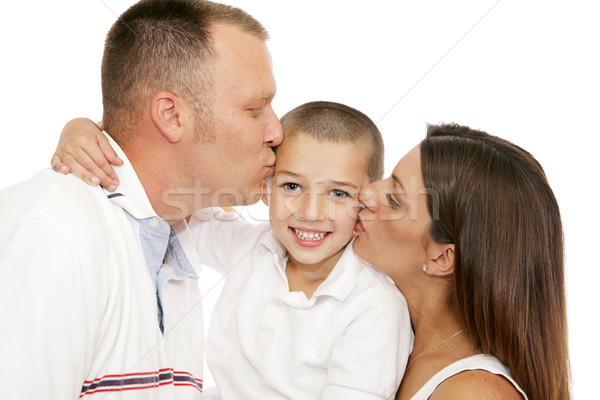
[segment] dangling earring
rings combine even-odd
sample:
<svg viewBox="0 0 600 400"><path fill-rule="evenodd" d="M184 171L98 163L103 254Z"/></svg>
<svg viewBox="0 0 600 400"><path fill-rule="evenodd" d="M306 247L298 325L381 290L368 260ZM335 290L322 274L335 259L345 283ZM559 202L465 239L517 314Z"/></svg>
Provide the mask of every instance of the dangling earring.
<svg viewBox="0 0 600 400"><path fill-rule="evenodd" d="M428 267L427 266L426 264L423 264L422 268L423 272L427 272Z"/></svg>

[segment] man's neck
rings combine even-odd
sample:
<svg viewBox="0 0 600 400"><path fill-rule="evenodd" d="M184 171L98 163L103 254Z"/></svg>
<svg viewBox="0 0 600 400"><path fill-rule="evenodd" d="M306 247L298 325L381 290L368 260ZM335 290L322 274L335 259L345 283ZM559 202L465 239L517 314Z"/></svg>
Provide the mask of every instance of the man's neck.
<svg viewBox="0 0 600 400"><path fill-rule="evenodd" d="M193 212L194 194L178 180L176 167L168 163L169 157L150 143L138 143L134 140L130 140L121 147L131 164L144 190L152 208L156 214L171 225L188 217Z"/></svg>

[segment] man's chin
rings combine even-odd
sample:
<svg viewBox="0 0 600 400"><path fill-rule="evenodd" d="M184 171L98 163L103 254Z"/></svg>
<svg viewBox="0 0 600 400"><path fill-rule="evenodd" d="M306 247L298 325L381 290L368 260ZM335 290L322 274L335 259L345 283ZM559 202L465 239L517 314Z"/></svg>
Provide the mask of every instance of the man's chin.
<svg viewBox="0 0 600 400"><path fill-rule="evenodd" d="M244 199L244 204L240 204L246 206L253 205L259 202L262 196L262 191L259 193L253 192Z"/></svg>
<svg viewBox="0 0 600 400"><path fill-rule="evenodd" d="M222 207L243 206L249 206L255 204L259 202L262 196L262 190L254 189L244 193L239 193L235 196L221 196L218 206Z"/></svg>

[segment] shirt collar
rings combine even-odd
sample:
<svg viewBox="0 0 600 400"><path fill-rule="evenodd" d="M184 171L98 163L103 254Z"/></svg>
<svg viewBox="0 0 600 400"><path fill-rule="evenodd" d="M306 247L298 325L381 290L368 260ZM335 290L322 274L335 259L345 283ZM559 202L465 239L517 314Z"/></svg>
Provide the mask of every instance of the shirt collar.
<svg viewBox="0 0 600 400"><path fill-rule="evenodd" d="M119 179L119 187L117 191L111 194L108 190L103 190L107 196L113 203L117 204L134 217L139 220L156 216L157 214L153 209L144 188L139 179L131 163L121 148L108 133L102 131L117 154L124 162L122 166L112 166Z"/></svg>
<svg viewBox="0 0 600 400"><path fill-rule="evenodd" d="M263 255L267 252L273 253L277 258L283 262L287 260L287 251L281 242L277 238L273 230L269 229L266 233L260 240L257 245L258 249L259 249ZM281 265L277 265L284 270L285 264Z"/></svg>
<svg viewBox="0 0 600 400"><path fill-rule="evenodd" d="M171 227L177 236L178 239L190 264L194 267L197 272L202 270L201 264L198 253L196 250L195 243L190 230L186 221L184 220L180 220L172 225Z"/></svg>
<svg viewBox="0 0 600 400"><path fill-rule="evenodd" d="M324 282L318 288L311 298L316 298L320 296L330 296L342 301L346 299L358 282L358 277L365 264L355 255L352 246L353 239L346 247L342 255Z"/></svg>
<svg viewBox="0 0 600 400"><path fill-rule="evenodd" d="M318 288L306 305L313 304L319 296L330 296L335 298L340 301L345 301L358 282L358 277L362 269L365 265L354 252L352 247L353 239L346 247L342 255L324 282ZM263 254L269 252L275 255L278 261L277 266L285 277L285 270L288 257L287 251L277 238L271 229L258 243L258 247Z"/></svg>

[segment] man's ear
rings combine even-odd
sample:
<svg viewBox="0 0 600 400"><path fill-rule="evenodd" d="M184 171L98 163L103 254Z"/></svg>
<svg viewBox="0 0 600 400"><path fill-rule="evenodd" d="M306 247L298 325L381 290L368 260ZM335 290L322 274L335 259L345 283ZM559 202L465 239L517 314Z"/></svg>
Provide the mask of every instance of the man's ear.
<svg viewBox="0 0 600 400"><path fill-rule="evenodd" d="M266 206L269 206L270 196L271 177L268 177L263 180L261 185L262 187L262 194L261 199Z"/></svg>
<svg viewBox="0 0 600 400"><path fill-rule="evenodd" d="M437 244L437 243L432 246L431 256L427 264L427 273L431 275L442 276L447 276L454 273L455 262L454 251L455 249L454 244Z"/></svg>
<svg viewBox="0 0 600 400"><path fill-rule="evenodd" d="M150 107L151 118L156 128L167 141L171 143L178 143L184 136L184 129L186 120L185 115L186 111L184 105L179 97L171 92L167 91L159 91L152 97Z"/></svg>

